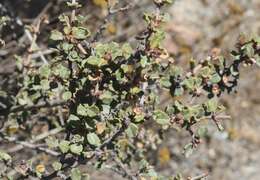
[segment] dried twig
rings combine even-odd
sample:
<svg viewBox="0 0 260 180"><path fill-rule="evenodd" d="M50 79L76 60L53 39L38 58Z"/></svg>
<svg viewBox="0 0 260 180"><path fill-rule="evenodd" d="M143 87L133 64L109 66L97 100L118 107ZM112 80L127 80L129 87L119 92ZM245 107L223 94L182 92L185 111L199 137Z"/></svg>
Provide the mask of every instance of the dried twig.
<svg viewBox="0 0 260 180"><path fill-rule="evenodd" d="M108 7L108 13L101 24L98 28L97 32L95 33L91 42L93 43L94 42L98 41L104 30L106 29L108 22L112 15L113 15L119 12L123 12L129 10L129 9L134 7L135 3L130 3L132 4L129 4L124 7L123 7L116 9L112 9L112 8L109 4Z"/></svg>
<svg viewBox="0 0 260 180"><path fill-rule="evenodd" d="M6 137L5 135L4 140L6 140L11 143L15 143L24 147L26 147L32 149L41 151L53 156L58 156L61 154L57 152L47 148L43 147L41 147L41 145L34 144L29 142L17 140L16 138ZM12 153L12 150L18 151L16 150L18 149L10 149L8 152Z"/></svg>
<svg viewBox="0 0 260 180"><path fill-rule="evenodd" d="M71 22L74 22L75 20L76 15L76 11L77 10L73 9L71 15ZM76 0L71 0L71 3L74 4L76 3Z"/></svg>
<svg viewBox="0 0 260 180"><path fill-rule="evenodd" d="M45 132L37 136L28 142L31 143L32 143L32 144L37 142L49 136L54 135L64 130L65 129L58 127L60 128L56 128L52 130ZM19 151L22 149L23 149L23 145L20 144L16 146L11 149L9 149L9 152L12 153Z"/></svg>
<svg viewBox="0 0 260 180"><path fill-rule="evenodd" d="M203 174L193 177L188 177L187 180L201 180L207 177L208 177L209 174L207 173L203 173Z"/></svg>
<svg viewBox="0 0 260 180"><path fill-rule="evenodd" d="M214 113L211 117L211 118L216 125L219 131L223 131L223 128L219 121L219 119L225 119L223 118L222 118L218 116L217 117Z"/></svg>
<svg viewBox="0 0 260 180"><path fill-rule="evenodd" d="M137 177L133 175L133 173L129 171L127 167L125 167L125 166L118 158L114 157L113 158L113 159L124 173L124 177L125 176L131 180L137 180Z"/></svg>
<svg viewBox="0 0 260 180"><path fill-rule="evenodd" d="M39 148L38 150L42 151L55 156L58 156L57 152L44 148L40 147L37 147L37 145L33 144L49 136L54 135L64 130L63 128L59 127L54 129L53 129L49 131L43 133L37 136L33 139L30 141L25 143L19 144L11 149L9 149L9 153L13 153L23 149L25 144L26 145L28 146L26 147L34 147L31 149L35 149L34 145L35 147L36 145L36 149ZM12 176L17 173L14 169L6 174L8 174L8 175Z"/></svg>
<svg viewBox="0 0 260 180"><path fill-rule="evenodd" d="M25 33L29 40L30 40L31 44L30 50L31 49L32 49L33 44L37 45L36 42L37 37L35 33L32 37L32 35L31 32L27 29L25 29ZM47 59L46 59L41 51L38 51L37 54L41 59L42 60L44 64L48 64L48 63ZM30 57L31 59L31 56Z"/></svg>
<svg viewBox="0 0 260 180"><path fill-rule="evenodd" d="M41 53L38 52L31 54L31 59L35 59L40 57L41 55L45 56L43 55L48 55L53 53L57 51L58 50L52 49L45 49L47 50L42 50Z"/></svg>
<svg viewBox="0 0 260 180"><path fill-rule="evenodd" d="M15 113L21 111L27 111L35 109L44 108L56 107L57 106L65 105L67 101L61 100L55 100L57 101L47 102L48 101L38 103L38 104L31 105L27 105L23 106L23 105L14 106L7 112L11 113Z"/></svg>

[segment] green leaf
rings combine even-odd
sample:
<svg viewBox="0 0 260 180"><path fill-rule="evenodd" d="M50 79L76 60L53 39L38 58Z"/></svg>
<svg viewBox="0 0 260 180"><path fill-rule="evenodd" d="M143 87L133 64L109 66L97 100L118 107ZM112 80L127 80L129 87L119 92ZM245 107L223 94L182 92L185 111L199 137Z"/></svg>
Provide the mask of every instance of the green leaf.
<svg viewBox="0 0 260 180"><path fill-rule="evenodd" d="M145 68L148 64L148 60L147 56L141 56L141 58L140 63L143 68Z"/></svg>
<svg viewBox="0 0 260 180"><path fill-rule="evenodd" d="M193 113L190 107L184 107L183 112L182 111L184 119L186 120L190 120L190 119L193 115Z"/></svg>
<svg viewBox="0 0 260 180"><path fill-rule="evenodd" d="M123 74L120 70L119 68L118 70L116 70L114 74L116 78L116 80L120 82L121 83L124 81Z"/></svg>
<svg viewBox="0 0 260 180"><path fill-rule="evenodd" d="M73 62L76 61L80 61L81 59L77 51L73 50L69 52L68 59Z"/></svg>
<svg viewBox="0 0 260 180"><path fill-rule="evenodd" d="M149 38L151 48L160 48L161 44L161 43L164 39L165 38L165 34L164 31L158 29L151 35L150 40Z"/></svg>
<svg viewBox="0 0 260 180"><path fill-rule="evenodd" d="M102 101L104 104L110 104L113 100L113 96L111 92L110 91L106 91L102 93L99 97Z"/></svg>
<svg viewBox="0 0 260 180"><path fill-rule="evenodd" d="M260 57L258 54L256 56L255 54L256 64L259 68L260 66Z"/></svg>
<svg viewBox="0 0 260 180"><path fill-rule="evenodd" d="M70 20L69 16L65 14L61 14L58 18L60 22L64 22L65 25L70 24Z"/></svg>
<svg viewBox="0 0 260 180"><path fill-rule="evenodd" d="M138 168L141 169L146 169L151 165L146 161L148 160L143 159L142 160L138 162Z"/></svg>
<svg viewBox="0 0 260 180"><path fill-rule="evenodd" d="M57 171L61 170L62 166L62 164L60 162L56 161L53 163L52 162L52 166L55 171Z"/></svg>
<svg viewBox="0 0 260 180"><path fill-rule="evenodd" d="M121 67L124 73L131 73L133 70L131 65L123 64L122 63Z"/></svg>
<svg viewBox="0 0 260 180"><path fill-rule="evenodd" d="M82 173L83 179L81 180L90 180L90 175L86 173L84 173L83 175Z"/></svg>
<svg viewBox="0 0 260 180"><path fill-rule="evenodd" d="M56 41L64 40L62 39L64 38L62 33L57 30L53 30L51 33L50 39Z"/></svg>
<svg viewBox="0 0 260 180"><path fill-rule="evenodd" d="M78 168L73 168L71 171L71 180L81 180L82 179L81 172Z"/></svg>
<svg viewBox="0 0 260 180"><path fill-rule="evenodd" d="M83 104L85 105L80 104L77 109L77 114L83 116L93 117L97 116L99 112L100 112L98 107L94 105L90 106L87 104Z"/></svg>
<svg viewBox="0 0 260 180"><path fill-rule="evenodd" d="M82 143L84 141L84 137L78 134L75 134L70 141L72 143Z"/></svg>
<svg viewBox="0 0 260 180"><path fill-rule="evenodd" d="M87 109L81 104L77 107L77 114L83 116L88 116L87 111L86 113Z"/></svg>
<svg viewBox="0 0 260 180"><path fill-rule="evenodd" d="M55 138L51 136L49 136L49 137L45 139L45 141L49 148L55 148L59 146L59 142L58 139Z"/></svg>
<svg viewBox="0 0 260 180"><path fill-rule="evenodd" d="M23 67L23 60L21 56L15 55L14 56L14 57L16 61L16 67L17 67L19 71L21 71ZM43 67L43 66L42 65L42 67Z"/></svg>
<svg viewBox="0 0 260 180"><path fill-rule="evenodd" d="M174 77L181 76L183 73L183 69L182 68L177 66L173 66L172 68L171 66L171 75L176 76Z"/></svg>
<svg viewBox="0 0 260 180"><path fill-rule="evenodd" d="M172 1L174 0L154 0L154 3L157 4L164 5L168 5L174 2Z"/></svg>
<svg viewBox="0 0 260 180"><path fill-rule="evenodd" d="M131 94L137 94L142 91L141 90L139 87L138 87L134 87L130 89Z"/></svg>
<svg viewBox="0 0 260 180"><path fill-rule="evenodd" d="M127 136L130 138L132 138L136 136L138 132L138 126L136 124L132 123L131 122L126 130Z"/></svg>
<svg viewBox="0 0 260 180"><path fill-rule="evenodd" d="M40 81L41 87L43 90L47 90L51 87L49 85L49 81L46 79L44 79Z"/></svg>
<svg viewBox="0 0 260 180"><path fill-rule="evenodd" d="M207 127L199 127L197 131L198 136L201 137L205 137L207 135L208 131Z"/></svg>
<svg viewBox="0 0 260 180"><path fill-rule="evenodd" d="M98 57L102 57L107 53L109 46L108 48L108 44L98 43L97 42L95 49L95 53Z"/></svg>
<svg viewBox="0 0 260 180"><path fill-rule="evenodd" d="M184 179L181 174L176 174L178 175L174 176L174 180L183 180Z"/></svg>
<svg viewBox="0 0 260 180"><path fill-rule="evenodd" d="M230 68L231 74L234 76L238 76L239 74L238 70L234 67L234 66L233 64Z"/></svg>
<svg viewBox="0 0 260 180"><path fill-rule="evenodd" d="M192 143L187 144L184 148L184 155L186 158L190 157L190 156L193 152L193 147Z"/></svg>
<svg viewBox="0 0 260 180"><path fill-rule="evenodd" d="M162 87L167 88L171 87L172 84L171 83L169 79L169 78L164 77L160 79L160 82L161 86L164 86Z"/></svg>
<svg viewBox="0 0 260 180"><path fill-rule="evenodd" d="M7 92L3 91L0 90L0 97L8 98L6 97L8 96Z"/></svg>
<svg viewBox="0 0 260 180"><path fill-rule="evenodd" d="M101 145L101 142L98 136L94 133L89 133L87 136L87 138L88 142L92 145L97 146Z"/></svg>
<svg viewBox="0 0 260 180"><path fill-rule="evenodd" d="M216 124L219 131L224 131L224 127L222 126L220 122L216 122L218 123Z"/></svg>
<svg viewBox="0 0 260 180"><path fill-rule="evenodd" d="M71 99L72 95L73 94L69 91L67 91L62 94L62 98L63 100L67 100Z"/></svg>
<svg viewBox="0 0 260 180"><path fill-rule="evenodd" d="M215 73L211 76L210 81L215 84L221 81L221 78L218 73Z"/></svg>
<svg viewBox="0 0 260 180"><path fill-rule="evenodd" d="M246 55L249 57L253 57L254 55L254 46L253 48L252 44L247 44L246 46L245 44Z"/></svg>
<svg viewBox="0 0 260 180"><path fill-rule="evenodd" d="M70 151L75 154L80 155L83 150L83 146L81 145L74 144L70 145Z"/></svg>
<svg viewBox="0 0 260 180"><path fill-rule="evenodd" d="M200 71L201 76L205 78L209 77L211 74L211 69L210 68L206 66L207 67L203 67Z"/></svg>
<svg viewBox="0 0 260 180"><path fill-rule="evenodd" d="M66 3L68 7L77 9L78 8L79 8L83 6L77 2L68 2Z"/></svg>
<svg viewBox="0 0 260 180"><path fill-rule="evenodd" d="M187 89L193 90L195 85L194 83L195 83L193 78L191 77L189 78L184 80L183 83Z"/></svg>
<svg viewBox="0 0 260 180"><path fill-rule="evenodd" d="M260 44L260 36L256 36L254 39L256 43L257 41L257 44Z"/></svg>
<svg viewBox="0 0 260 180"><path fill-rule="evenodd" d="M69 115L68 121L77 121L81 119L75 115L71 114L70 113L70 117Z"/></svg>
<svg viewBox="0 0 260 180"><path fill-rule="evenodd" d="M217 108L218 108L218 103L217 99L213 98L214 99L210 99L207 103L206 101L206 105L205 103L208 112L216 112Z"/></svg>
<svg viewBox="0 0 260 180"><path fill-rule="evenodd" d="M34 40L31 42L30 51L33 52L40 50L40 49L37 44L35 40Z"/></svg>
<svg viewBox="0 0 260 180"><path fill-rule="evenodd" d="M107 64L107 61L105 59L94 56L90 56L90 57L84 60L83 60L82 64L83 62L83 67L86 63L93 66L97 66L99 67L103 66Z"/></svg>
<svg viewBox="0 0 260 180"><path fill-rule="evenodd" d="M49 78L48 77L50 76L51 72L51 70L49 66L48 65L44 65L40 67L39 72L41 77Z"/></svg>
<svg viewBox="0 0 260 180"><path fill-rule="evenodd" d="M164 0L162 1L169 4L173 3L173 0Z"/></svg>
<svg viewBox="0 0 260 180"><path fill-rule="evenodd" d="M136 122L139 122L144 121L144 115L142 114L138 115L137 114L134 118L135 123Z"/></svg>
<svg viewBox="0 0 260 180"><path fill-rule="evenodd" d="M72 44L65 42L63 44L62 42L61 48L67 53L73 48L73 44Z"/></svg>
<svg viewBox="0 0 260 180"><path fill-rule="evenodd" d="M8 154L5 152L1 150L0 151L0 162L2 160L7 161L12 159L12 157Z"/></svg>
<svg viewBox="0 0 260 180"><path fill-rule="evenodd" d="M108 44L108 52L106 53L110 53L112 56L112 60L113 60L117 57L122 56L123 54L122 50L118 43L114 42L112 42Z"/></svg>
<svg viewBox="0 0 260 180"><path fill-rule="evenodd" d="M174 96L179 96L183 95L184 91L182 87L177 87L179 88L175 88L174 92Z"/></svg>
<svg viewBox="0 0 260 180"><path fill-rule="evenodd" d="M159 124L164 125L169 124L170 120L169 116L164 112L160 110L156 110L155 112L154 110L153 116L154 120Z"/></svg>
<svg viewBox="0 0 260 180"><path fill-rule="evenodd" d="M147 176L148 174L148 176L153 177L155 178L153 179L159 179L157 177L158 175L156 171L152 168L151 168L149 169L148 170ZM152 179L154 178L150 178Z"/></svg>
<svg viewBox="0 0 260 180"><path fill-rule="evenodd" d="M130 57L133 52L133 50L129 43L124 43L126 44L123 44L122 48L123 56L127 59Z"/></svg>
<svg viewBox="0 0 260 180"><path fill-rule="evenodd" d="M64 34L68 36L69 35L71 34L71 27L67 26L66 25L63 29Z"/></svg>
<svg viewBox="0 0 260 180"><path fill-rule="evenodd" d="M62 153L67 153L69 151L70 147L70 142L65 140L62 140L59 145L59 147Z"/></svg>
<svg viewBox="0 0 260 180"><path fill-rule="evenodd" d="M143 13L143 18L147 24L150 24L151 23L152 15L149 13L145 13L147 12Z"/></svg>
<svg viewBox="0 0 260 180"><path fill-rule="evenodd" d="M55 66L53 70L54 74L62 78L62 79L66 79L69 78L70 74L70 70L66 67L61 64L57 65L56 68Z"/></svg>
<svg viewBox="0 0 260 180"><path fill-rule="evenodd" d="M90 34L90 33L87 28L81 27L73 27L72 30L72 34L74 38L79 39L86 39Z"/></svg>

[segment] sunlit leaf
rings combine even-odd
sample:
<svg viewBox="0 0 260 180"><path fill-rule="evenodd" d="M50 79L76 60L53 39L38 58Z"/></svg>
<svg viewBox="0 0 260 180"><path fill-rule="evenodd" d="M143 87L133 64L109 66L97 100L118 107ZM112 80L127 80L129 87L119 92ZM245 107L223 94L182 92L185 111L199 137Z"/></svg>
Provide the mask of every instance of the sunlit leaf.
<svg viewBox="0 0 260 180"><path fill-rule="evenodd" d="M83 146L81 145L74 144L70 145L70 151L75 154L80 155L83 150Z"/></svg>
<svg viewBox="0 0 260 180"><path fill-rule="evenodd" d="M50 39L56 41L63 40L63 38L64 38L62 33L57 30L53 30L51 33Z"/></svg>
<svg viewBox="0 0 260 180"><path fill-rule="evenodd" d="M94 133L90 133L87 135L87 139L90 144L95 146L99 146L101 143L101 142L98 136Z"/></svg>
<svg viewBox="0 0 260 180"><path fill-rule="evenodd" d="M70 142L65 140L62 140L59 145L59 147L62 153L67 153L69 151L70 147Z"/></svg>
<svg viewBox="0 0 260 180"><path fill-rule="evenodd" d="M81 180L82 176L81 175L81 171L77 168L72 168L71 171L71 180Z"/></svg>
<svg viewBox="0 0 260 180"><path fill-rule="evenodd" d="M154 110L153 116L154 120L159 124L164 125L169 124L170 120L169 116L164 112L160 110L156 110L155 112Z"/></svg>
<svg viewBox="0 0 260 180"><path fill-rule="evenodd" d="M13 159L12 158L10 155L5 152L1 150L0 151L0 160L4 160L5 161Z"/></svg>

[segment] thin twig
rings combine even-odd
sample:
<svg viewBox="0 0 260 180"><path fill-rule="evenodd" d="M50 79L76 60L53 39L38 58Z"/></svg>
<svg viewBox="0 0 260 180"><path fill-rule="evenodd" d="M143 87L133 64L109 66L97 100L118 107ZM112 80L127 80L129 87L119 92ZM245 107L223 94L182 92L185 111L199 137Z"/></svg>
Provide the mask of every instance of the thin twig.
<svg viewBox="0 0 260 180"><path fill-rule="evenodd" d="M30 141L28 142L32 144L37 142L49 136L54 135L64 130L63 128L59 127L54 129L53 129L49 131L43 133L37 136ZM10 150L8 151L11 153L13 153L23 149L24 147L24 146L20 144L16 146ZM18 172L14 170L14 169L6 174L9 174L7 175L13 176ZM41 149L43 151L50 153L50 151ZM31 161L33 159L32 157ZM37 155L36 157L38 157Z"/></svg>
<svg viewBox="0 0 260 180"><path fill-rule="evenodd" d="M132 4L129 4L124 7L123 7L116 9L112 9L108 3L108 13L101 24L98 28L97 32L95 33L91 42L93 43L94 42L98 41L103 32L106 28L110 18L111 18L111 16L117 13L126 11L133 7L134 7L135 3L130 3Z"/></svg>
<svg viewBox="0 0 260 180"><path fill-rule="evenodd" d="M5 135L4 139L11 143L15 143L19 145L23 145L21 146L36 150L42 151L53 156L58 156L61 154L57 152L49 149L47 148L41 147L41 145L34 144L29 142L24 141L20 141L15 138L7 137ZM12 153L13 152L9 150L8 152Z"/></svg>
<svg viewBox="0 0 260 180"><path fill-rule="evenodd" d="M64 129L59 127L43 133L37 136L28 142L31 143L35 143L43 139L44 139L49 136L54 135L64 130ZM18 145L9 150L10 153L13 153L19 151L23 149L23 146L22 145Z"/></svg>
<svg viewBox="0 0 260 180"><path fill-rule="evenodd" d="M110 138L103 142L103 144L97 149L101 150L105 147L109 145L110 143L111 145L111 141L112 142L119 136L124 132L127 127L127 123L126 122L122 122L124 123L121 128L114 133Z"/></svg>
<svg viewBox="0 0 260 180"><path fill-rule="evenodd" d="M42 10L37 16L38 17L34 18L33 23L32 21L31 25L36 25L39 21L47 12L52 6L52 3L54 2L50 1ZM26 34L25 34L20 38L19 42L21 43L25 41L24 40L26 39ZM17 20L19 23L20 24L24 26L24 24L22 20L18 17L17 16Z"/></svg>
<svg viewBox="0 0 260 180"><path fill-rule="evenodd" d="M71 22L73 23L75 21L76 13L75 7L72 11L71 16ZM72 4L76 4L76 0L71 0Z"/></svg>
<svg viewBox="0 0 260 180"><path fill-rule="evenodd" d="M31 32L27 29L25 29L25 33L27 37L30 41L31 43L31 45L30 50L32 48L33 44L36 44L38 46L36 43L37 36L35 34L32 36ZM38 51L37 54L41 59L42 60L44 64L48 64L48 62L46 58L44 56L41 51Z"/></svg>
<svg viewBox="0 0 260 180"><path fill-rule="evenodd" d="M188 180L200 180L204 178L208 177L209 174L207 173L203 173L203 174L193 177L190 177L186 179Z"/></svg>
<svg viewBox="0 0 260 180"><path fill-rule="evenodd" d="M216 125L219 131L223 131L223 128L222 125L220 124L219 119L221 119L219 116L216 116L215 114L212 115L211 118ZM223 119L223 118L222 118Z"/></svg>
<svg viewBox="0 0 260 180"><path fill-rule="evenodd" d="M117 159L119 158L113 157L113 159L117 164L118 166L119 164L120 169L124 172L124 176L125 176L131 180L137 180L137 177L133 175L133 173L129 171L127 167L125 167L125 165L120 161L122 160Z"/></svg>
<svg viewBox="0 0 260 180"><path fill-rule="evenodd" d="M46 13L49 9L51 6L52 8L52 2L49 2L38 15L35 19L31 25L34 27L36 27L36 31L33 35L31 33L28 29L24 28L25 33L23 37L20 39L20 43L22 43L24 41L25 37L27 37L31 43L31 48L33 44L34 44L38 46L36 42L37 38L37 37L36 33L38 33L40 26L40 24L42 20L42 18ZM41 59L44 64L48 64L48 62L41 50L38 50L37 55ZM18 16L17 19L18 20L20 24L24 26L24 24ZM31 53L28 57L29 60L31 57Z"/></svg>
<svg viewBox="0 0 260 180"><path fill-rule="evenodd" d="M28 105L22 106L24 105L13 106L9 111L9 113L13 113L23 111L27 111L35 109L44 108L56 107L57 106L65 105L67 101L59 100L51 102L41 102L37 104L32 105Z"/></svg>
<svg viewBox="0 0 260 180"><path fill-rule="evenodd" d="M57 51L58 50L52 49L46 49L48 50L43 50L42 49L41 54L38 52L31 54L31 59L35 59L40 57L42 55L48 55L53 53Z"/></svg>
<svg viewBox="0 0 260 180"><path fill-rule="evenodd" d="M79 43L78 42L77 46L81 53L85 55L87 54L87 53L83 46Z"/></svg>

